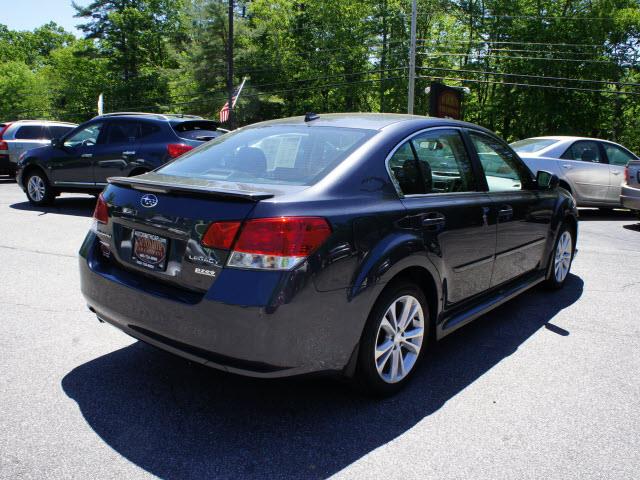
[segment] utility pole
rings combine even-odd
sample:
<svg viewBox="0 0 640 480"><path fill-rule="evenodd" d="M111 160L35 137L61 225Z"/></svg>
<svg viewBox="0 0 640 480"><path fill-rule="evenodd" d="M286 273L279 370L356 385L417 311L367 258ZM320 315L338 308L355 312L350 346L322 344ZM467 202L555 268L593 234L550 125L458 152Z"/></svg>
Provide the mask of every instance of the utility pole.
<svg viewBox="0 0 640 480"><path fill-rule="evenodd" d="M408 97L408 103L407 112L413 115L415 90L415 68L416 46L416 33L417 11L417 0L412 0L411 32L409 63L409 74Z"/></svg>
<svg viewBox="0 0 640 480"><path fill-rule="evenodd" d="M229 112L228 125L230 130L234 128L234 118L235 116L233 106L233 57L234 49L233 51L234 37L233 23L234 17L234 0L228 0L228 26L229 32L228 37L227 60L227 88Z"/></svg>

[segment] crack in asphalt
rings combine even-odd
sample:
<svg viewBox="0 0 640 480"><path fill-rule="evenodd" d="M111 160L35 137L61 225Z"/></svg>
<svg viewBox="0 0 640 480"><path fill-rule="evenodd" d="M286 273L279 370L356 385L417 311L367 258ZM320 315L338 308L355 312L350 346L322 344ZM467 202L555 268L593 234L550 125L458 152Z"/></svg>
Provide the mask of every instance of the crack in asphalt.
<svg viewBox="0 0 640 480"><path fill-rule="evenodd" d="M55 256L72 258L76 258L78 256L69 254L53 252L49 252L37 250L26 249L5 245L0 245L0 248L24 252Z"/></svg>

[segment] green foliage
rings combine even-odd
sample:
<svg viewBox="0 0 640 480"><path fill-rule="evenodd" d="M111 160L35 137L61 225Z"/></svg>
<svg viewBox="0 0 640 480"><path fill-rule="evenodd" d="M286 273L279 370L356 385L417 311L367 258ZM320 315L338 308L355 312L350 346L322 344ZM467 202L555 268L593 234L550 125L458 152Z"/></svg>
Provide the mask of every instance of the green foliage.
<svg viewBox="0 0 640 480"><path fill-rule="evenodd" d="M434 80L471 89L464 99L465 119L485 125L511 140L542 134L573 134L597 136L619 141L640 153L640 94L638 58L640 51L640 7L636 0L418 0L418 44L415 113L427 114L429 98L423 91ZM85 39L79 40L52 23L30 32L17 32L0 25L0 62L12 72L0 81L4 93L0 103L0 118L29 115L82 120L94 114L98 94L104 91L107 110L175 111L215 117L226 100L226 54L229 43L226 0L94 0L85 6L75 6ZM248 78L236 111L240 124L311 111L406 111L411 0L256 0L238 1L235 8L234 85ZM11 88L27 93L9 100Z"/></svg>

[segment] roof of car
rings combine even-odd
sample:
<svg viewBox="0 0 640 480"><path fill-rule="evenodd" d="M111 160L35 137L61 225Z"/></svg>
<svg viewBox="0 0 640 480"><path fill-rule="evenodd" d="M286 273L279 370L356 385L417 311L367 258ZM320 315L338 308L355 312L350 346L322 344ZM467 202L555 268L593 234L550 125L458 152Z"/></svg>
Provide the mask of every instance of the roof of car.
<svg viewBox="0 0 640 480"><path fill-rule="evenodd" d="M298 116L261 122L253 125L265 126L270 125L299 125L330 126L348 128L356 128L376 130L380 130L390 125L401 122L416 121L422 121L426 127L430 126L445 125L454 125L478 128L476 125L454 120L435 117L429 117L417 115L386 113L323 113L316 114L314 119L305 122L306 116Z"/></svg>
<svg viewBox="0 0 640 480"><path fill-rule="evenodd" d="M54 125L71 126L75 127L77 124L69 122L60 121L54 120L36 120L24 119L20 120L0 122L0 124L6 125L7 124L15 125L18 124L35 124Z"/></svg>
<svg viewBox="0 0 640 480"><path fill-rule="evenodd" d="M545 140L568 141L586 140L599 141L603 141L613 143L608 140L589 137L569 136L565 136L560 135L556 136L549 136L531 137L526 140L537 139Z"/></svg>
<svg viewBox="0 0 640 480"><path fill-rule="evenodd" d="M113 113L108 113L94 117L94 119L99 118L115 118L119 117L134 118L143 118L147 119L151 118L159 120L206 120L202 117L194 115L166 113L131 112L111 112Z"/></svg>

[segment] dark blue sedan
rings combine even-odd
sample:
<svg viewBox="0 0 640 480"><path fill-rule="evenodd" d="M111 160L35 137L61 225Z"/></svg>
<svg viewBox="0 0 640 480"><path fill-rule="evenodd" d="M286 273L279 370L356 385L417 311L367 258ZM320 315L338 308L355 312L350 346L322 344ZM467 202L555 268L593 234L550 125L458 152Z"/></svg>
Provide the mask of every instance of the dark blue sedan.
<svg viewBox="0 0 640 480"><path fill-rule="evenodd" d="M231 372L260 377L278 377L318 372L334 372L356 380L368 390L380 394L391 394L407 382L432 343L538 283L560 289L566 280L575 251L578 228L575 202L565 190L557 188L558 178L541 170L536 179L508 145L486 129L467 123L405 115L377 114L310 115L250 125L208 142L155 171L133 178L111 177L95 208L94 223L80 251L81 290L95 315L136 338L195 361Z"/></svg>

